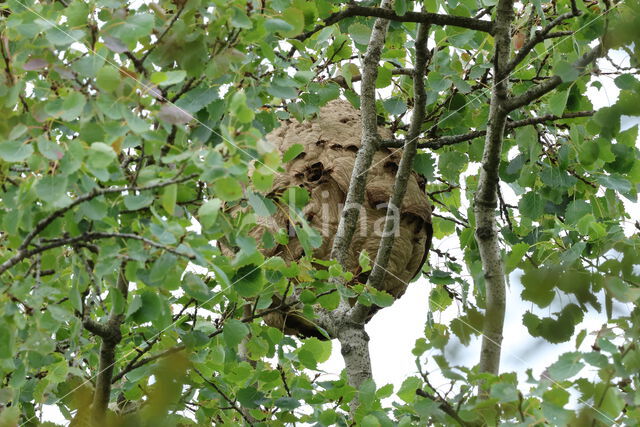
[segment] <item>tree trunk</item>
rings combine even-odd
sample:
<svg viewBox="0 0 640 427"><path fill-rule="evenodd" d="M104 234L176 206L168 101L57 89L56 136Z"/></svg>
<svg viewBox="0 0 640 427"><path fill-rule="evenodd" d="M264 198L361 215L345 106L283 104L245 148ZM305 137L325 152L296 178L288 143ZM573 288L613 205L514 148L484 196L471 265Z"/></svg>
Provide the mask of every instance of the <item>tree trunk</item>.
<svg viewBox="0 0 640 427"><path fill-rule="evenodd" d="M500 0L497 6L495 25L494 80L490 105L489 119L477 191L474 202L474 211L476 222L475 235L481 258L485 281L486 296L486 306L480 362L480 371L497 375L499 371L501 348L505 311L505 278L504 267L500 249L496 219L497 193L499 182L498 174L505 126L508 112L504 107L507 96L508 73L507 68L510 52L511 35L510 29L513 18L513 0Z"/></svg>

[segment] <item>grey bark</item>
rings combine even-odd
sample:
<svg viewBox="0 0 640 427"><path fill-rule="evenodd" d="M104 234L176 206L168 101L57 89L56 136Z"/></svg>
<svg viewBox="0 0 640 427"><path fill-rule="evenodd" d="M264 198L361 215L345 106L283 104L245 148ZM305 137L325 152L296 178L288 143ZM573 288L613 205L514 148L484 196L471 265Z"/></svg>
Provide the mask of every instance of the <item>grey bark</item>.
<svg viewBox="0 0 640 427"><path fill-rule="evenodd" d="M345 206L332 247L331 258L337 260L342 266L346 265L346 259L360 212L359 208L364 200L364 196L367 176L375 153L378 149L380 142L380 137L377 130L377 118L375 102L375 83L378 72L378 66L389 22L388 20L379 18L375 22L363 62L361 93L361 105L362 139L361 147L357 154L345 202ZM383 0L380 8L388 8L391 4L391 0Z"/></svg>
<svg viewBox="0 0 640 427"><path fill-rule="evenodd" d="M116 312L113 308L105 325L91 320L87 315L83 322L84 327L91 332L100 337L102 341L100 351L99 367L91 409L93 421L99 425L105 424L106 418L106 413L110 399L111 385L115 362L115 356L116 348L122 338L120 327L124 318L124 314ZM126 302L128 292L128 283L125 275L124 266L124 262L118 273L117 288L121 293Z"/></svg>
<svg viewBox="0 0 640 427"><path fill-rule="evenodd" d="M424 78L427 65L428 53L427 44L430 25L420 24L415 44L416 58L413 82L414 96L414 108L407 139L396 175L391 197L386 215L383 234L372 270L367 281L367 285L379 289L386 272L387 267L392 250L395 237L395 231L398 226L399 217L398 213L402 205L406 191L408 181L413 169L413 163L417 150L418 138L424 121L426 101ZM351 315L351 320L357 322L364 322L368 310L357 304Z"/></svg>
<svg viewBox="0 0 640 427"><path fill-rule="evenodd" d="M507 68L510 51L510 27L514 17L513 8L513 0L500 0L497 5L496 18L494 24L495 35L494 72L494 80L490 105L489 122L487 130L478 186L474 202L474 212L476 219L475 237L479 248L486 284L486 306L479 366L481 372L487 372L497 375L499 371L502 338L505 310L505 277L503 261L501 255L496 221L498 170L506 121L508 111L502 106L507 98L508 75Z"/></svg>
<svg viewBox="0 0 640 427"><path fill-rule="evenodd" d="M372 163L374 155L379 148L380 138L377 129L377 118L375 100L375 83L378 72L378 66L389 23L386 19L378 18L374 25L363 61L361 92L361 108L362 142L356 158L346 198L345 204L331 251L331 258L336 260L345 267L350 245L354 234L360 211L360 207L364 200L367 173ZM358 389L367 378L371 378L371 365L368 344L368 337L364 329L364 322L350 322L346 315L350 307L346 299L342 298L340 306L330 314L318 311L320 322L340 342L349 384ZM392 5L392 0L382 0L381 8L387 9ZM350 404L352 415L358 405L358 400L354 399Z"/></svg>

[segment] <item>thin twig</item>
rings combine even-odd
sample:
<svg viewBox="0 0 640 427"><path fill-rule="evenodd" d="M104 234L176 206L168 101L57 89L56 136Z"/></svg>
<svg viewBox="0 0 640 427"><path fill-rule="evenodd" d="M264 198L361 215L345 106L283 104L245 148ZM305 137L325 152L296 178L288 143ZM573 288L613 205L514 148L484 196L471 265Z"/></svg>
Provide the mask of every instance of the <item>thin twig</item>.
<svg viewBox="0 0 640 427"><path fill-rule="evenodd" d="M472 140L486 135L487 130L479 130L463 134L439 137L431 139L423 140L418 143L419 148L435 150L451 145ZM506 130L509 130L530 125L534 125L550 121L556 121L574 118L589 117L596 113L594 110L585 111L569 112L562 115L547 114L539 117L535 117L509 122L505 126ZM387 148L395 148L405 146L406 140L391 140L382 142L381 146Z"/></svg>
<svg viewBox="0 0 640 427"><path fill-rule="evenodd" d="M238 406L237 402L231 399L213 382L205 377L198 369L194 367L194 371L209 385L215 389L218 394L219 394L229 403L230 407L240 414L245 421L251 426L254 426L253 421L246 415L242 409L242 407Z"/></svg>
<svg viewBox="0 0 640 427"><path fill-rule="evenodd" d="M68 205L55 211L51 214L38 222L34 228L25 238L23 242L18 249L19 252L25 250L36 236L55 220L63 215L67 212L80 204L105 194L126 192L134 192L143 191L160 188L192 179L199 175L194 173L188 176L180 178L175 178L167 181L163 181L143 186L112 187L106 188L98 188L76 199ZM6 270L0 267L0 275Z"/></svg>

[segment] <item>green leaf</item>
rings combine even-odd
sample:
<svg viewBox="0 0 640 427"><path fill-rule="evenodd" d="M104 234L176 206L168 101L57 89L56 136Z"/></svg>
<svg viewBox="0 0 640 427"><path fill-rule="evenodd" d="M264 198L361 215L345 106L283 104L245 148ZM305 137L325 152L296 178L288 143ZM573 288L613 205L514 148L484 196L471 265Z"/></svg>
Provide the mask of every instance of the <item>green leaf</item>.
<svg viewBox="0 0 640 427"><path fill-rule="evenodd" d="M416 390L422 387L423 383L422 380L416 377L409 377L404 380L399 390L398 391L397 396L405 402L410 404L413 403L416 397Z"/></svg>
<svg viewBox="0 0 640 427"><path fill-rule="evenodd" d="M256 215L263 217L268 217L276 213L277 209L276 205L269 199L262 196L262 195L249 191L245 192L249 203L253 209Z"/></svg>
<svg viewBox="0 0 640 427"><path fill-rule="evenodd" d="M521 128L517 128L515 138L520 148L520 151L524 156L523 160L536 161L538 157L538 153L540 152L540 145L538 139L538 134L533 126L526 126ZM510 173L516 173L522 168L518 166L517 171L507 171Z"/></svg>
<svg viewBox="0 0 640 427"><path fill-rule="evenodd" d="M547 371L550 378L555 381L559 382L577 375L585 365L581 361L582 357L582 353L576 352L568 352L570 353L565 353L559 357L557 361L550 366Z"/></svg>
<svg viewBox="0 0 640 427"><path fill-rule="evenodd" d="M544 212L544 206L542 198L537 192L531 191L532 192L525 193L519 202L518 206L522 214L534 220L539 218Z"/></svg>
<svg viewBox="0 0 640 427"><path fill-rule="evenodd" d="M6 142L0 143L0 157L4 160L8 162L19 162L23 161L33 154L33 148L30 144L17 141Z"/></svg>
<svg viewBox="0 0 640 427"><path fill-rule="evenodd" d="M295 87L276 85L278 84L273 84L267 88L267 92L273 96L279 98L288 99L292 99L298 97L298 91Z"/></svg>
<svg viewBox="0 0 640 427"><path fill-rule="evenodd" d="M13 358L14 348L14 338L11 329L7 323L2 322L0 325L0 360L5 359L9 359Z"/></svg>
<svg viewBox="0 0 640 427"><path fill-rule="evenodd" d="M457 182L461 173L466 169L468 162L468 158L466 154L455 151L444 152L439 156L438 167L443 176L447 179Z"/></svg>
<svg viewBox="0 0 640 427"><path fill-rule="evenodd" d="M505 269L507 274L511 272L516 269L522 260L523 257L527 252L530 246L529 244L523 242L513 245L511 252L507 256L505 264Z"/></svg>
<svg viewBox="0 0 640 427"><path fill-rule="evenodd" d="M633 75L629 74L623 74L618 76L613 80L618 88L624 90L637 90L640 83Z"/></svg>
<svg viewBox="0 0 640 427"><path fill-rule="evenodd" d="M283 163L285 163L289 162L294 159L300 154L304 151L304 147L302 144L298 144L296 143L287 149L283 156Z"/></svg>
<svg viewBox="0 0 640 427"><path fill-rule="evenodd" d="M126 44L134 43L151 34L154 24L154 19L153 15L145 13L138 13L127 17L124 21L120 20L115 20L106 24L105 31L112 36L120 39Z"/></svg>
<svg viewBox="0 0 640 427"><path fill-rule="evenodd" d="M233 289L240 295L245 298L254 297L259 294L262 290L266 281L265 279L264 272L261 268L254 265L246 265L238 270L232 280L233 284Z"/></svg>
<svg viewBox="0 0 640 427"><path fill-rule="evenodd" d="M267 31L273 33L278 33L285 34L293 32L295 29L295 27L282 19L276 18L271 18L264 21L264 26Z"/></svg>
<svg viewBox="0 0 640 427"><path fill-rule="evenodd" d="M274 176L272 171L265 167L259 167L254 170L252 177L252 181L254 185L256 190L263 192L267 192L271 190L273 183Z"/></svg>
<svg viewBox="0 0 640 427"><path fill-rule="evenodd" d="M122 81L119 70L115 67L109 64L103 67L97 72L96 79L96 84L100 90L107 92L111 92L116 90L120 85Z"/></svg>
<svg viewBox="0 0 640 427"><path fill-rule="evenodd" d="M216 198L211 200L204 202L198 210L198 219L201 225L205 228L209 228L214 225L217 219L222 203L223 202L219 199Z"/></svg>
<svg viewBox="0 0 640 427"><path fill-rule="evenodd" d="M182 70L176 70L178 71L156 72L152 73L150 77L150 81L155 84L159 86L167 86L174 85L183 81L186 76L186 72Z"/></svg>
<svg viewBox="0 0 640 427"><path fill-rule="evenodd" d="M577 79L580 75L580 71L567 61L560 61L554 65L554 73L560 77L563 82L571 82Z"/></svg>
<svg viewBox="0 0 640 427"><path fill-rule="evenodd" d="M161 286L168 288L172 288L177 287L177 283L170 283L173 278L170 274L175 268L177 261L177 256L165 251L159 258L155 260L146 278L145 282L147 285L156 287ZM137 275L141 275L139 271Z"/></svg>
<svg viewBox="0 0 640 427"><path fill-rule="evenodd" d="M140 295L140 302L134 305L140 307L132 313L134 319L138 324L154 321L162 314L162 303L155 291L145 290ZM128 311L132 311L130 307Z"/></svg>
<svg viewBox="0 0 640 427"><path fill-rule="evenodd" d="M600 176L596 176L596 181L600 184L606 187L624 194L624 193L628 193L631 189L631 183L626 179L619 176L611 175L607 176L603 175L598 175Z"/></svg>
<svg viewBox="0 0 640 427"><path fill-rule="evenodd" d="M578 179L568 174L567 172L556 167L545 167L540 174L540 177L544 184L550 187L555 188L566 188L571 186L575 184Z"/></svg>
<svg viewBox="0 0 640 427"><path fill-rule="evenodd" d="M188 92L179 98L175 103L176 106L189 113L194 114L209 105L216 100L222 103L224 101L218 99L218 91L213 88L205 88L199 87Z"/></svg>
<svg viewBox="0 0 640 427"><path fill-rule="evenodd" d="M295 208L302 209L309 201L310 197L309 193L306 189L299 187L293 187L286 189L282 196L283 202L288 206Z"/></svg>
<svg viewBox="0 0 640 427"><path fill-rule="evenodd" d="M553 300L555 296L554 286L557 284L558 272L554 269L542 268L537 270L531 269L526 270L524 275L522 276L521 281L524 287L521 296L524 300L533 302L540 307L547 307Z"/></svg>
<svg viewBox="0 0 640 427"><path fill-rule="evenodd" d="M245 324L240 321L236 319L228 319L224 322L223 329L223 338L225 342L229 348L236 348L249 333L249 329Z"/></svg>
<svg viewBox="0 0 640 427"><path fill-rule="evenodd" d="M147 207L152 204L155 199L152 193L148 192L143 192L138 195L128 194L123 197L123 201L126 208L133 211L141 209Z"/></svg>
<svg viewBox="0 0 640 427"><path fill-rule="evenodd" d="M300 402L296 399L292 397L281 397L277 399L276 399L274 403L276 407L277 407L285 411L291 411L299 407L300 406Z"/></svg>
<svg viewBox="0 0 640 427"><path fill-rule="evenodd" d="M185 293L199 301L204 302L209 300L211 296L211 292L200 276L195 274L191 272L186 272L183 278L181 286Z"/></svg>
<svg viewBox="0 0 640 427"><path fill-rule="evenodd" d="M490 396L497 399L501 402L511 402L519 400L517 388L513 384L505 383L496 383L491 386Z"/></svg>
<svg viewBox="0 0 640 427"><path fill-rule="evenodd" d="M574 225L582 218L587 215L592 213L592 206L584 200L578 199L570 202L567 207L565 214L565 221L567 224Z"/></svg>
<svg viewBox="0 0 640 427"><path fill-rule="evenodd" d="M429 307L431 311L444 311L452 302L452 298L447 291L447 290L440 286L433 287L429 297Z"/></svg>
<svg viewBox="0 0 640 427"><path fill-rule="evenodd" d="M213 183L213 191L216 196L223 201L233 201L241 198L243 195L242 187L239 182L235 179L231 177L224 177L217 180Z"/></svg>
<svg viewBox="0 0 640 427"><path fill-rule="evenodd" d="M569 89L564 91L558 91L554 93L549 99L550 111L554 114L560 116L562 115L566 107L567 101L569 94Z"/></svg>
<svg viewBox="0 0 640 427"><path fill-rule="evenodd" d="M383 105L386 112L393 115L399 115L407 111L407 105L404 100L398 97L391 97L383 101Z"/></svg>
<svg viewBox="0 0 640 427"><path fill-rule="evenodd" d="M371 270L371 260L365 248L360 252L359 257L359 265L361 269L361 272L365 273Z"/></svg>
<svg viewBox="0 0 640 427"><path fill-rule="evenodd" d="M312 337L304 339L302 346L297 350L300 352L306 352L312 355L313 359L315 363L321 363L325 362L330 358L332 346L331 341L326 340L322 341L316 338Z"/></svg>
<svg viewBox="0 0 640 427"><path fill-rule="evenodd" d="M170 215L174 215L176 205L177 191L177 184L172 184L164 187L163 192L161 198L161 203L166 212Z"/></svg>
<svg viewBox="0 0 640 427"><path fill-rule="evenodd" d="M293 37L301 33L304 29L304 23L305 21L303 12L300 9L293 7L285 9L281 16L284 21L285 21L293 27L293 29L283 34L286 37Z"/></svg>
<svg viewBox="0 0 640 427"><path fill-rule="evenodd" d="M365 415L360 422L361 427L381 427L382 425L378 419L373 415L369 414L370 415Z"/></svg>
<svg viewBox="0 0 640 427"><path fill-rule="evenodd" d="M322 244L322 235L316 230L309 225L303 218L299 218L302 222L302 227L296 225L294 228L297 236L307 256L313 256L313 249L320 247Z"/></svg>
<svg viewBox="0 0 640 427"><path fill-rule="evenodd" d="M352 24L348 28L348 33L355 42L366 46L368 44L371 33L371 28L363 24L357 22Z"/></svg>
<svg viewBox="0 0 640 427"><path fill-rule="evenodd" d="M65 196L67 185L67 177L62 175L47 175L39 180L35 187L37 196L45 202L54 204Z"/></svg>
<svg viewBox="0 0 640 427"><path fill-rule="evenodd" d="M637 301L640 297L640 287L634 286L633 287L626 283L619 277L608 276L604 282L605 288L609 294L617 300L621 302L628 303L632 303Z"/></svg>
<svg viewBox="0 0 640 427"><path fill-rule="evenodd" d="M400 16L404 16L409 9L409 1L407 0L396 0L394 3L394 9L397 15Z"/></svg>
<svg viewBox="0 0 640 427"><path fill-rule="evenodd" d="M245 29L252 29L253 25L250 18L246 14L244 11L237 7L232 7L232 15L231 22L233 26L238 28Z"/></svg>
<svg viewBox="0 0 640 427"><path fill-rule="evenodd" d="M417 153L414 158L413 169L418 173L425 177L429 181L433 180L434 176L435 166L435 162L432 155L428 153Z"/></svg>
<svg viewBox="0 0 640 427"><path fill-rule="evenodd" d="M394 301L394 297L387 293L383 291L371 290L371 299L374 304L380 307L387 307L392 305Z"/></svg>
<svg viewBox="0 0 640 427"><path fill-rule="evenodd" d="M95 169L103 169L107 167L113 163L117 158L117 156L112 147L108 145L101 142L94 142L89 149L87 155L87 160L90 166Z"/></svg>
<svg viewBox="0 0 640 427"><path fill-rule="evenodd" d="M81 92L73 92L65 97L62 105L63 113L61 114L61 118L68 121L76 119L81 113L86 103L86 100L84 96Z"/></svg>
<svg viewBox="0 0 640 427"><path fill-rule="evenodd" d="M57 161L62 160L64 153L60 147L56 143L49 141L46 137L42 136L37 139L37 143L38 151L45 157L50 160Z"/></svg>

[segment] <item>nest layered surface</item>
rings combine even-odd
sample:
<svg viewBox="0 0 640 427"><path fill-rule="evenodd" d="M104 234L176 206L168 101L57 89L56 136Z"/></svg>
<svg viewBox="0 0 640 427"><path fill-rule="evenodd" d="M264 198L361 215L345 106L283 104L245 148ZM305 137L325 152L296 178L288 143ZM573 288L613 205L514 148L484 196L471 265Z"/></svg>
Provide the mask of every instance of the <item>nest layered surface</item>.
<svg viewBox="0 0 640 427"><path fill-rule="evenodd" d="M321 109L318 117L301 123L296 121L283 121L280 127L267 135L267 139L283 154L295 144L302 144L304 151L284 166L285 171L276 175L268 196L274 200L289 187L302 187L310 193L310 201L303 209L303 214L310 225L320 232L323 238L322 243L313 253L316 258L329 259L352 173L357 152L361 144L360 114L347 101L332 101ZM419 273L428 253L432 234L431 221L431 208L424 190L424 178L413 172L409 179L405 197L399 213L400 220L386 273L381 288L397 299L405 292L408 282ZM355 280L365 284L368 273L360 273L359 255L365 249L371 259L375 259L382 235L387 206L402 153L402 149L383 149L376 153L368 174L365 197L345 267L355 275ZM316 329L309 322L292 312L274 312L264 318L267 324L282 329L285 333L318 336ZM291 219L286 209L279 209L272 217L258 219L258 226L250 233L258 242L266 229L272 232L288 228ZM287 245L279 245L262 251L265 256L279 256L288 261L297 260L304 255L303 247L296 236L291 236ZM391 132L383 127L378 130L383 139L391 138Z"/></svg>

